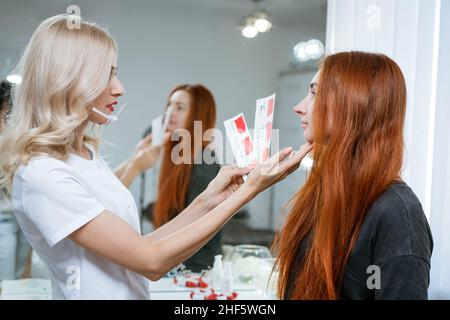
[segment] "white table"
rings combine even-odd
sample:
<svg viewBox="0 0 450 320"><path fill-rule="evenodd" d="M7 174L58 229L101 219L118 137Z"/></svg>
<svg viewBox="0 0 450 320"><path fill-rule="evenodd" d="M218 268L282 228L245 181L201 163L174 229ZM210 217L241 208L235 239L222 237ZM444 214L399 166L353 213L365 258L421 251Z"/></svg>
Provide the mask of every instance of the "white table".
<svg viewBox="0 0 450 320"><path fill-rule="evenodd" d="M51 284L50 280L46 279L22 279L20 280L6 280L0 281L0 300L52 300L51 290L52 292Z"/></svg>
<svg viewBox="0 0 450 320"><path fill-rule="evenodd" d="M195 291L195 288L188 288L179 286L174 283L172 278L163 278L155 282L150 281L150 298L153 300L189 300L191 292ZM263 298L252 285L247 284L239 282L234 285L234 291L238 293L237 300L259 300L263 299Z"/></svg>
<svg viewBox="0 0 450 320"><path fill-rule="evenodd" d="M20 280L4 280L4 286L5 288L0 291L0 300L47 300L51 299L51 285L50 280L44 279L22 279ZM193 289L179 286L174 283L172 278L163 278L155 282L149 281L150 293L150 298L153 300L190 300L190 293L196 289ZM233 290L238 293L237 300L260 300L264 298L258 294L258 293L252 285L241 283L236 283ZM0 287L3 288L3 283Z"/></svg>

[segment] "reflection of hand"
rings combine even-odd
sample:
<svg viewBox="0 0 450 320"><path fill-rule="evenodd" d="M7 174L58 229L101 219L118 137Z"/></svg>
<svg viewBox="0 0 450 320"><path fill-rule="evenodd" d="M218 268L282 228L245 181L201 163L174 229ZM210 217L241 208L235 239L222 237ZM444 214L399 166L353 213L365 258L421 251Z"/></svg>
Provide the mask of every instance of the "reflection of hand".
<svg viewBox="0 0 450 320"><path fill-rule="evenodd" d="M282 180L298 168L302 160L312 148L312 144L306 143L298 151L292 152L292 148L285 148L268 160L254 167L254 168L249 175L246 183L253 193L257 194L276 183ZM287 161L282 162L285 158Z"/></svg>
<svg viewBox="0 0 450 320"><path fill-rule="evenodd" d="M145 171L153 166L158 160L160 156L161 152L161 146L152 146L152 136L153 135L149 134L137 144L136 148L131 160L131 165L135 168L140 172ZM167 138L168 133L164 138Z"/></svg>

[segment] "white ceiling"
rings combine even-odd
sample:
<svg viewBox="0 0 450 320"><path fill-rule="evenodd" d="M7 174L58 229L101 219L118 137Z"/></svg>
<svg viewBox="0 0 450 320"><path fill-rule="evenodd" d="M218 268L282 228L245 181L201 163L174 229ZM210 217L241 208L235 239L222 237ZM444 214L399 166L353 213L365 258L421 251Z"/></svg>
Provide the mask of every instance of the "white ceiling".
<svg viewBox="0 0 450 320"><path fill-rule="evenodd" d="M293 24L317 24L322 27L324 18L326 15L326 8L327 0L263 0L259 2L258 6L265 9L271 13L274 20L274 24L280 25ZM169 0L161 1L135 0L133 3L134 8L138 10L144 10L151 7L165 8L171 10L178 10L183 11L190 8L201 8L205 11L215 12L219 11L225 14L236 14L236 19L251 12L257 6L253 0Z"/></svg>
<svg viewBox="0 0 450 320"><path fill-rule="evenodd" d="M1 0L0 5L0 59L17 56L29 39L30 35L41 21L53 15L64 12L69 5L76 4L82 8L82 16L100 22L107 20L107 16L122 16L126 19L145 19L149 12L175 16L182 26L182 21L180 17L185 13L191 17L197 18L204 16L205 20L224 19L229 20L230 27L236 28L241 18L250 13L256 8L256 4L251 0L113 0ZM257 5L270 13L275 28L291 28L299 30L308 30L311 34L318 30L324 35L325 30L327 0L263 0ZM4 62L0 60L0 68L4 67Z"/></svg>
<svg viewBox="0 0 450 320"><path fill-rule="evenodd" d="M38 22L52 14L61 12L61 8L64 8L72 4L78 4L82 9L84 4L89 3L90 8L94 5L98 8L104 8L105 11L112 10L116 8L126 8L123 14L128 17L134 15L142 15L151 10L172 11L183 12L200 10L206 13L219 13L227 15L231 14L236 15L236 20L252 11L257 6L253 0L131 0L127 1L117 0L80 0L76 1L70 0L2 0L1 3L0 17L19 18L20 14L24 10L32 10ZM301 24L322 27L326 14L326 8L327 0L263 0L259 2L258 6L265 9L271 13L275 25L287 25L292 24L297 25Z"/></svg>

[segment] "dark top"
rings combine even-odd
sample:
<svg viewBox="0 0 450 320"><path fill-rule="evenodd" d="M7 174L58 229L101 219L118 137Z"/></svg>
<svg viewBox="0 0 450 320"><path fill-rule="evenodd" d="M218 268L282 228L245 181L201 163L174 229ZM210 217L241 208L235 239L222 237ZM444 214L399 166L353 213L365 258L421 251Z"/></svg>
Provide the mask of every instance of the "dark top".
<svg viewBox="0 0 450 320"><path fill-rule="evenodd" d="M186 200L186 207L207 188L208 184L216 177L220 169L220 165L216 163L208 164L202 162L201 164L193 164ZM194 272L199 272L204 269L207 269L213 265L215 255L222 254L222 235L220 230L215 236L198 251L187 260L183 262L186 267ZM149 214L151 221L152 219L154 202L152 203L144 210Z"/></svg>
<svg viewBox="0 0 450 320"><path fill-rule="evenodd" d="M186 207L206 189L211 181L216 177L220 170L220 165L216 163L208 164L202 162L201 164L193 164L192 167L191 178L189 182L188 191L186 198ZM186 267L188 269L194 272L199 272L213 266L214 260L214 256L222 253L222 234L220 230L216 235L209 240L203 247L187 260L183 263ZM145 210L145 214L149 216L152 221L154 203L151 203Z"/></svg>
<svg viewBox="0 0 450 320"><path fill-rule="evenodd" d="M208 185L217 175L220 169L220 165L216 163L211 164L207 164L203 162L200 164L193 164L186 202L186 207L199 195L206 189ZM187 260L184 263L186 267L194 272L199 272L204 269L207 269L213 265L215 255L222 254L222 236L220 230L209 242L196 253ZM153 207L154 203L151 203L144 211L151 217L153 214ZM152 128L150 125L144 132L143 137L145 138L148 134L152 133Z"/></svg>
<svg viewBox="0 0 450 320"><path fill-rule="evenodd" d="M405 182L395 182L376 200L367 213L358 238L347 262L341 286L340 295L341 299L369 300L378 299L428 299L427 293L430 279L430 263L433 246L432 234L420 203L416 196ZM290 275L290 279L286 293L287 300L293 289L293 280L308 246L308 237L298 247L295 265ZM374 268L369 266L379 266L379 272ZM379 274L379 280L375 277Z"/></svg>
<svg viewBox="0 0 450 320"><path fill-rule="evenodd" d="M217 175L220 169L220 165L216 163L210 164L206 164L202 162L201 164L193 164L186 202L186 207L199 195L206 189L208 185ZM213 265L215 255L222 254L222 235L220 230L211 240L196 253L183 263L186 267L194 272L199 272L203 269L207 269Z"/></svg>

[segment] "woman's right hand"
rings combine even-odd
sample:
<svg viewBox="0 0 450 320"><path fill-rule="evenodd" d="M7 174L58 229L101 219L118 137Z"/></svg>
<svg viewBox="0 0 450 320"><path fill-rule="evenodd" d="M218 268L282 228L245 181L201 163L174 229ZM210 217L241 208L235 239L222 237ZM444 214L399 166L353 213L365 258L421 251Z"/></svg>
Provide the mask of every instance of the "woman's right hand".
<svg viewBox="0 0 450 320"><path fill-rule="evenodd" d="M299 167L302 160L312 149L312 145L310 143L306 143L297 151L293 151L290 147L282 149L282 150L268 160L254 167L254 168L250 173L246 182L247 187L251 189L256 195L269 187L285 178Z"/></svg>

